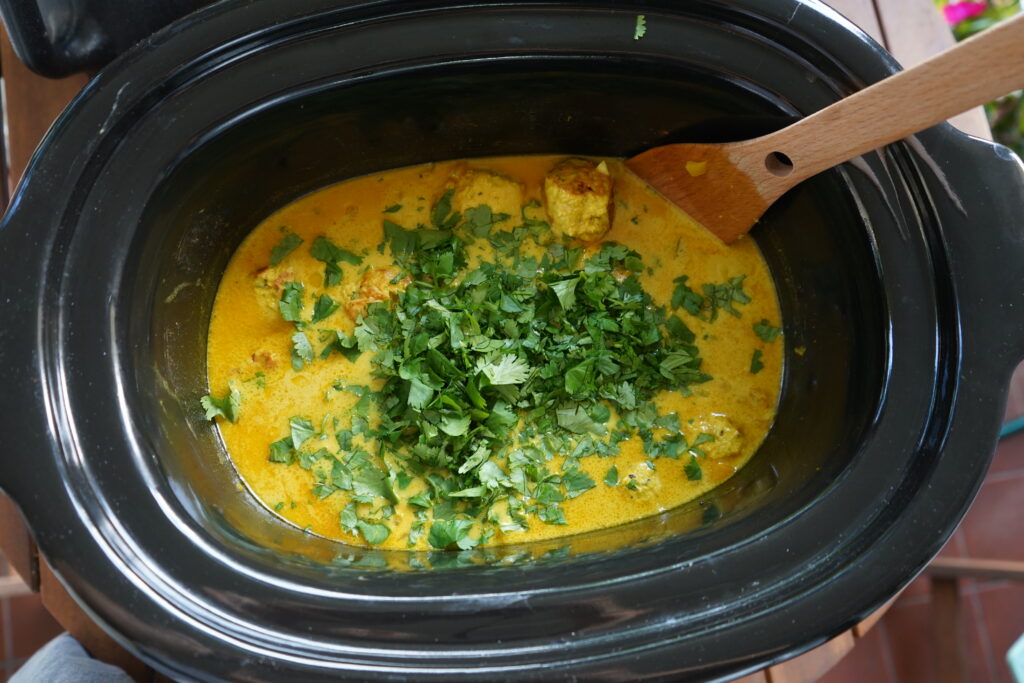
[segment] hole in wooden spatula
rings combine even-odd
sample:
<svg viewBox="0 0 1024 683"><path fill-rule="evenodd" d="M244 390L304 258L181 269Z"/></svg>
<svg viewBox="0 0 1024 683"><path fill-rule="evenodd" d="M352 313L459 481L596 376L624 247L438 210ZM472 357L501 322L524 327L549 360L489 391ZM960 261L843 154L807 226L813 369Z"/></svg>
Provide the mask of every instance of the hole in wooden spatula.
<svg viewBox="0 0 1024 683"><path fill-rule="evenodd" d="M778 177L784 177L790 174L793 170L793 164L789 157L780 152L772 152L766 156L765 161L766 168L769 172Z"/></svg>

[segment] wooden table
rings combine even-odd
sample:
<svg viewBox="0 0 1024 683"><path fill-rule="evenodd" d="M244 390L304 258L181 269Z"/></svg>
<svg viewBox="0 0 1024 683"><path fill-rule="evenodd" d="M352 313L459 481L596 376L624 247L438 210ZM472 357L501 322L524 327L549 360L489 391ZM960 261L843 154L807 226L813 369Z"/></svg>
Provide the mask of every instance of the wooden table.
<svg viewBox="0 0 1024 683"><path fill-rule="evenodd" d="M54 119L88 81L88 75L79 75L60 80L45 79L32 73L15 58L7 34L0 35L0 67L2 71L7 165L1 169L0 196L4 205L21 177L33 151ZM122 667L137 681L164 679L132 656L95 625L73 600L38 553L16 509L6 497L0 496L0 549L30 589L39 592L44 605L64 628L73 634L96 657ZM912 65L953 44L951 34L930 0L830 0L829 4L890 50L904 66ZM886 606L854 628L806 654L739 680L743 683L804 683L817 680L847 653L884 613ZM963 130L976 136L991 138L984 112L978 109L956 117L952 122Z"/></svg>

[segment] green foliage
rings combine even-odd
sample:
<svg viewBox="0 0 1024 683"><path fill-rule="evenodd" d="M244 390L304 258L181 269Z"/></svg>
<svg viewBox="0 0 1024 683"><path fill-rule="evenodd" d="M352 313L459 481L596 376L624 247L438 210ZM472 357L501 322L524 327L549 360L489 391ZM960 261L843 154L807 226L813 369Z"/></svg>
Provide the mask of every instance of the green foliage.
<svg viewBox="0 0 1024 683"><path fill-rule="evenodd" d="M1012 149L1019 155L1024 156L1024 91L1017 91L984 105L994 140ZM1021 0L987 0L985 11L979 15L959 22L952 26L953 33L958 41L968 38L1002 21L1018 14L1021 10ZM950 0L935 0L936 6L941 9L955 3ZM1000 55L995 54L992 59L1000 59Z"/></svg>

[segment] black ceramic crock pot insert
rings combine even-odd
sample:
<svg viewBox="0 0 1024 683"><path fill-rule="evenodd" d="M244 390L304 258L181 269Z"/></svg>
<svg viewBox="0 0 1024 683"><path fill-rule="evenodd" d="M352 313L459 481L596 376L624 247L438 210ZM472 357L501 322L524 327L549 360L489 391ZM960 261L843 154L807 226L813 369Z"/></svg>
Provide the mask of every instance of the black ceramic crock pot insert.
<svg viewBox="0 0 1024 683"><path fill-rule="evenodd" d="M174 675L205 679L352 678L715 678L748 671L807 649L851 626L909 581L941 546L965 511L990 460L1011 369L1024 353L1020 203L1021 163L1003 148L968 138L943 125L814 179L785 197L754 232L780 287L788 361L779 419L754 462L732 483L693 506L570 542L500 551L401 554L402 572L383 568L386 552L347 548L285 526L243 492L197 402L205 389L205 328L221 270L246 231L281 204L333 181L392 167L444 158L538 152L620 155L694 134L746 136L782 125L891 72L896 67L870 40L815 4L746 0L679 3L391 3L264 0L220 3L163 31L101 73L50 131L0 229L0 297L6 311L0 346L6 384L0 405L10 441L0 483L22 507L45 555L74 594L118 639L150 663ZM638 13L647 16L647 36L632 40Z"/></svg>

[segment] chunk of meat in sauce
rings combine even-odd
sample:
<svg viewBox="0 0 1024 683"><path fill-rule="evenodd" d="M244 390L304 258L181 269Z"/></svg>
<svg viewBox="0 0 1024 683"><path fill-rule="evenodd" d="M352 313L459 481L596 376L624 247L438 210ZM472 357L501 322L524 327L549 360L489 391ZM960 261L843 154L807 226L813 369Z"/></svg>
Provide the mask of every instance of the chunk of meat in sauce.
<svg viewBox="0 0 1024 683"><path fill-rule="evenodd" d="M408 275L400 276L402 271L396 267L385 267L381 268L371 268L364 273L360 280L359 287L353 298L347 302L345 306L348 316L354 321L365 312L367 307L370 303L387 301L405 289L411 281Z"/></svg>
<svg viewBox="0 0 1024 683"><path fill-rule="evenodd" d="M656 475L652 467L645 462L640 462L622 473L620 482L633 496L641 498L651 498L657 496L661 489L661 480Z"/></svg>
<svg viewBox="0 0 1024 683"><path fill-rule="evenodd" d="M278 364L276 357L272 352L263 350L252 354L251 357L252 362L266 369L271 370L276 368Z"/></svg>
<svg viewBox="0 0 1024 683"><path fill-rule="evenodd" d="M452 200L452 210L464 213L469 209L484 205L491 209L492 215L505 214L515 218L519 215L523 202L523 187L518 181L489 170L463 168L453 174L452 186L455 191Z"/></svg>
<svg viewBox="0 0 1024 683"><path fill-rule="evenodd" d="M272 266L268 266L256 271L254 281L256 294L262 304L274 311L278 310L278 303L286 283L296 279L294 271L287 269L280 269Z"/></svg>
<svg viewBox="0 0 1024 683"><path fill-rule="evenodd" d="M549 171L544 180L544 190L547 210L553 230L584 242L591 242L599 239L609 230L611 218L612 181L603 162L599 165L584 159L570 158L561 162Z"/></svg>
<svg viewBox="0 0 1024 683"><path fill-rule="evenodd" d="M691 443L702 433L710 434L715 440L703 443L698 447L711 459L725 459L737 455L742 451L743 443L743 436L726 416L712 414L696 418L690 426L692 430L692 435L687 435Z"/></svg>

